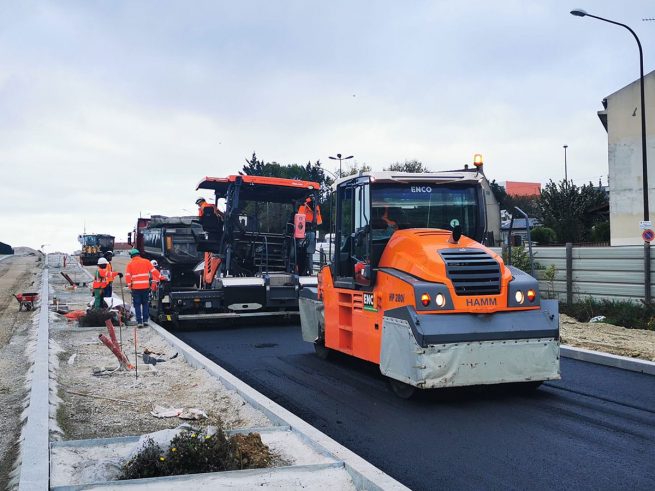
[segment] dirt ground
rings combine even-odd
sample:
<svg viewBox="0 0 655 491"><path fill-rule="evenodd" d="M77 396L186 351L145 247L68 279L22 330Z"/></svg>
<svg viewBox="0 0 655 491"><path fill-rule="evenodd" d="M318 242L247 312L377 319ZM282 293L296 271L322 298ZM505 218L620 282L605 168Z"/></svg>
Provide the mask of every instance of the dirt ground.
<svg viewBox="0 0 655 491"><path fill-rule="evenodd" d="M636 329L631 329L604 323L587 323L579 322L568 316L560 314L560 327L562 343L582 348L652 361L655 361L655 331Z"/></svg>
<svg viewBox="0 0 655 491"><path fill-rule="evenodd" d="M40 291L40 278L42 263L42 256L31 249L16 248L16 255L0 261L0 436L0 489L7 489L9 485L9 474L16 459L18 447L17 443L21 429L20 420L27 391L25 384L25 376L30 366L26 349L36 328L33 323L36 315L32 312L18 312L18 303L12 294L22 292Z"/></svg>
<svg viewBox="0 0 655 491"><path fill-rule="evenodd" d="M222 423L227 428L264 427L271 426L271 422L261 413L250 406L236 393L227 389L205 371L189 367L181 356L172 358L175 354L166 342L150 328L137 329L138 381L134 371L117 371L110 375L94 375L94 369L102 368L113 369L118 366L116 358L97 338L100 333L108 334L106 328L81 328L57 314L51 313L51 339L56 342L59 351L56 357L57 368L58 394L62 400L57 411L56 419L61 431L53 434L51 438L78 439L135 435L178 426L185 421L177 418L156 418L150 413L155 406L202 409L209 417L194 423L204 426ZM122 335L124 351L131 363L135 363L134 327L123 328ZM78 304L87 301L90 297L87 289L82 288L67 296L68 302ZM160 353L156 358L165 360L152 367L143 363L143 351L146 347L151 351ZM64 283L55 275L51 275L51 284L55 289L55 295L64 288Z"/></svg>

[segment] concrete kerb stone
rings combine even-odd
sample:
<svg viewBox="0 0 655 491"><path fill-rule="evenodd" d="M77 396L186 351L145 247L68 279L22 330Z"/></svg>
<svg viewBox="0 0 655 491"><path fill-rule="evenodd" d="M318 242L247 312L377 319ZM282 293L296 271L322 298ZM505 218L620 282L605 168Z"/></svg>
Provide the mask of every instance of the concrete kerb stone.
<svg viewBox="0 0 655 491"><path fill-rule="evenodd" d="M294 429L303 440L319 451L326 452L335 458L343 462L357 489L376 490L405 490L409 489L362 458L281 406L271 400L176 337L150 319L149 325L170 344L184 356L186 360L191 366L204 369L209 373L220 380L225 386L234 390L250 404L264 413L273 422L280 425L287 425Z"/></svg>
<svg viewBox="0 0 655 491"><path fill-rule="evenodd" d="M21 443L21 463L19 485L19 491L36 490L47 490L49 485L49 355L49 316L48 301L49 297L48 276L48 268L43 269L40 298L38 328L28 408L26 410L26 420Z"/></svg>
<svg viewBox="0 0 655 491"><path fill-rule="evenodd" d="M655 375L655 362L637 359L611 354L565 345L560 346L560 355L564 357L606 366L647 374L651 375Z"/></svg>

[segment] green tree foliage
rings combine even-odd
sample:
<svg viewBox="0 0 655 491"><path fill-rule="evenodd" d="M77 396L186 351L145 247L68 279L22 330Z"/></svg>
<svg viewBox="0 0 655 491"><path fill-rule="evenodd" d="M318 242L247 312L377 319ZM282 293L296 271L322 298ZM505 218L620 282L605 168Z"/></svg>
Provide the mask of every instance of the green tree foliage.
<svg viewBox="0 0 655 491"><path fill-rule="evenodd" d="M428 168L421 162L415 159L410 160L406 160L403 162L395 162L384 168L385 171L405 172L410 173L427 173L432 171Z"/></svg>
<svg viewBox="0 0 655 491"><path fill-rule="evenodd" d="M570 181L562 181L557 184L551 180L547 183L542 192L539 202L540 219L544 225L554 230L560 242L579 242L591 240L591 231L596 224L605 220L593 211L607 203L607 197L605 193L590 183L581 187L577 186Z"/></svg>
<svg viewBox="0 0 655 491"><path fill-rule="evenodd" d="M342 176L347 176L360 174L358 173L362 172L371 172L372 168L366 164L362 164L360 165L356 163L352 163L347 167L342 169Z"/></svg>
<svg viewBox="0 0 655 491"><path fill-rule="evenodd" d="M506 192L504 187L499 184L494 180L489 183L489 184L496 201L500 204L501 208L505 209L504 204L508 196Z"/></svg>
<svg viewBox="0 0 655 491"><path fill-rule="evenodd" d="M541 221L541 216L539 204L540 200L540 196L529 196L507 195L503 207L516 218L523 218L523 216L515 211L517 207L527 214L530 218L537 218Z"/></svg>
<svg viewBox="0 0 655 491"><path fill-rule="evenodd" d="M308 160L307 164L282 164L275 162L267 162L258 158L254 151L252 157L246 160L246 165L243 166L241 174L304 180L320 183L320 192L319 203L324 222L320 229L326 231L329 223L328 218L331 212L331 204L329 198L329 190L334 180L323 168L319 160L314 163Z"/></svg>
<svg viewBox="0 0 655 491"><path fill-rule="evenodd" d="M536 242L540 245L546 245L553 244L557 242L557 236L555 232L552 228L546 227L535 227L531 232L531 239Z"/></svg>
<svg viewBox="0 0 655 491"><path fill-rule="evenodd" d="M592 228L591 233L591 238L593 242L610 242L610 221L604 221L595 224Z"/></svg>

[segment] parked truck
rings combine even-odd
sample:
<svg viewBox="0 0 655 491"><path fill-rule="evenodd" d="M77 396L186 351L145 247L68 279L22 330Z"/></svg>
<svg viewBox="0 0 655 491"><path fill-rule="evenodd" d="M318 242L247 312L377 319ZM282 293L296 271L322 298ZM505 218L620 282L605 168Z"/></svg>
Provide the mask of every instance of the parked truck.
<svg viewBox="0 0 655 491"><path fill-rule="evenodd" d="M100 257L105 253L109 251L113 251L114 245L114 236L103 234L87 234L85 233L78 236L78 240L81 244L80 261L83 265L95 265Z"/></svg>
<svg viewBox="0 0 655 491"><path fill-rule="evenodd" d="M367 173L340 179L334 185L333 200L336 204L333 249L330 262L320 269L317 287L304 288L301 293L300 308L303 340L314 344L317 355L324 359L335 351L375 363L388 379L392 390L400 397L411 397L417 389L517 382L523 388L535 388L544 381L560 378L558 305L556 301L541 299L537 279L506 263L489 248L489 213L497 213L497 206L482 170L482 160L478 158L475 166L457 171L417 174L390 172Z"/></svg>
<svg viewBox="0 0 655 491"><path fill-rule="evenodd" d="M261 316L289 316L298 314L298 294L302 286L315 286L317 281L313 271L313 256L316 245L316 234L319 221L318 202L320 187L318 183L300 180L258 176L233 175L223 178L205 177L195 189L213 192L215 202L225 199L225 212L221 212L212 207L206 207L197 222L202 226L202 234L196 234L196 247L203 255L203 261L196 268L196 283L192 286L179 284L175 280L164 282L153 299L154 316L160 321L176 324L227 318ZM316 211L310 219L298 210L304 206Z"/></svg>
<svg viewBox="0 0 655 491"><path fill-rule="evenodd" d="M167 281L161 284L167 288L173 285L177 287L193 287L196 283L196 277L194 270L203 257L197 248L197 242L203 234L203 229L196 217L188 216L171 217L159 215L154 215L149 218L139 218L134 231L128 234L128 242L141 252L142 257L152 260L156 260Z"/></svg>

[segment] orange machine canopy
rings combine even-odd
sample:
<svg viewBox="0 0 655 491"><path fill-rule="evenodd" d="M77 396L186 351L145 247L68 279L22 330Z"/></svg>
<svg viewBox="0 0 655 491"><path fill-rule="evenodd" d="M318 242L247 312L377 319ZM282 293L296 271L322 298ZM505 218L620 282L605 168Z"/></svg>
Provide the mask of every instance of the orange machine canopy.
<svg viewBox="0 0 655 491"><path fill-rule="evenodd" d="M315 182L274 177L246 175L231 175L223 178L215 177L205 177L198 185L196 189L207 189L214 190L218 197L224 197L230 185L234 183L240 178L242 182L239 194L241 199L246 200L270 202L284 202L303 199L309 195L320 190L320 185Z"/></svg>

